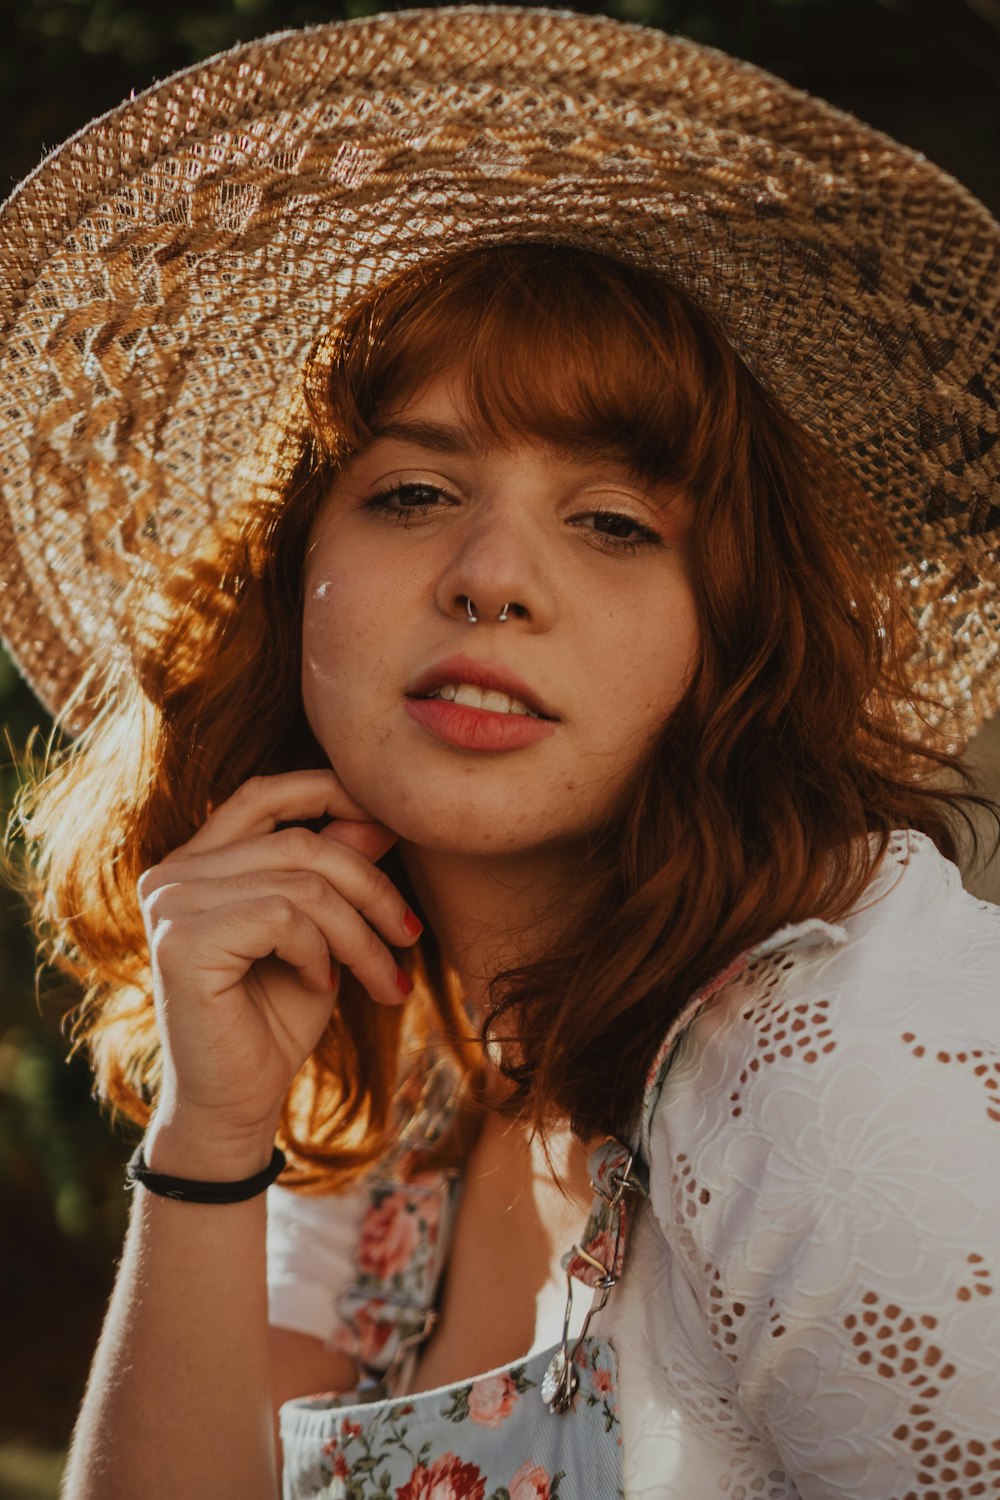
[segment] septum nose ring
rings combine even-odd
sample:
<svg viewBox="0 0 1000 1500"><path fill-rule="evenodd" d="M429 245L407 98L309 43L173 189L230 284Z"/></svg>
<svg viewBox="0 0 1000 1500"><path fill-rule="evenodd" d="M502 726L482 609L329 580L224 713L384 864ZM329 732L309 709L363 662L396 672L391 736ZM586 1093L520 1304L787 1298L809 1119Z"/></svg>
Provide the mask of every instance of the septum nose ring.
<svg viewBox="0 0 1000 1500"><path fill-rule="evenodd" d="M475 614L473 602L469 596L466 596L467 614L468 623L473 624L478 623L478 616ZM498 616L498 621L502 622L507 620L510 602L504 604L502 610Z"/></svg>

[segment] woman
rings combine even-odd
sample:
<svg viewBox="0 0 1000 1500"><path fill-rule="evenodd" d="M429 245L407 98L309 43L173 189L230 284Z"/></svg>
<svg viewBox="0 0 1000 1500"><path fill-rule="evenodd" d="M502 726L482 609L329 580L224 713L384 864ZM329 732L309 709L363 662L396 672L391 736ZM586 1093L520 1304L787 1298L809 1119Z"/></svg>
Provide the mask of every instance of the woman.
<svg viewBox="0 0 1000 1500"><path fill-rule="evenodd" d="M12 328L8 513L34 495L19 616L5 627L23 663L79 738L23 807L42 931L89 993L79 1019L104 1097L143 1126L129 1236L68 1465L67 1496L272 1496L278 1487L278 1407L285 1495L432 1497L988 1495L997 1491L1000 1201L989 1155L996 1122L998 910L965 894L954 863L968 789L955 748L990 709L995 688L995 399L983 339L995 326L996 226L963 190L903 149L745 66L665 37L575 16L471 10L398 16L264 41L169 81L67 147L7 206L7 257L23 271ZM21 237L72 178L87 200L26 251ZM115 640L112 667L71 680Z"/></svg>

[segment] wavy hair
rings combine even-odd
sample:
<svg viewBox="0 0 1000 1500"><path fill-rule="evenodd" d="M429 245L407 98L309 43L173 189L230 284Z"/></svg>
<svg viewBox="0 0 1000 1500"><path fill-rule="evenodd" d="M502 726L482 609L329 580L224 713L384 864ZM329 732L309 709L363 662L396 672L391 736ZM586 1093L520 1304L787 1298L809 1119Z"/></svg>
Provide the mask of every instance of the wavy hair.
<svg viewBox="0 0 1000 1500"><path fill-rule="evenodd" d="M374 289L314 348L252 501L207 554L171 578L132 639L135 679L107 695L91 727L28 780L17 812L28 850L23 868L43 952L84 989L69 1017L74 1047L88 1046L100 1096L118 1114L144 1124L154 1104L160 1076L147 947L136 896L137 875L182 843L247 777L327 763L307 724L299 691L303 564L313 522L337 469L365 444L381 414L445 371L461 370L474 421L489 440L519 435L618 454L642 476L682 486L692 501L688 561L700 627L700 652L689 685L612 819L589 840L570 917L543 957L495 975L482 1036L474 1035L429 927L414 952L398 955L419 982L404 1013L374 1005L347 972L327 1031L292 1087L280 1128L296 1186L318 1192L346 1184L391 1149L399 1117L443 1046L458 1067L466 1105L439 1147L439 1160L460 1157L482 1098L484 1040L495 1043L513 1090L505 1105L542 1129L564 1117L581 1138L628 1129L652 1055L686 1000L739 955L783 924L813 915L835 921L858 902L896 827L920 829L948 859L958 860L960 820L979 853L972 804L1000 816L957 756L909 735L904 710L924 703L906 669L915 640L896 579L897 547L857 480L784 412L696 303L653 273L591 250L556 243L503 244L424 261ZM412 905L420 907L394 851L383 862Z"/></svg>

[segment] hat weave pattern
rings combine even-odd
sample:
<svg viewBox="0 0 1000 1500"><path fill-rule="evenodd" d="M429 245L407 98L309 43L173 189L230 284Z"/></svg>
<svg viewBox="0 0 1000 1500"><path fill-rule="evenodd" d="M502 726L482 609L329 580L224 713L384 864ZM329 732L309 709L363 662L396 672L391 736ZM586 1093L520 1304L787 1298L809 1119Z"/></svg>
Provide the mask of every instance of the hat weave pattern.
<svg viewBox="0 0 1000 1500"><path fill-rule="evenodd" d="M996 710L1000 686L1000 226L969 192L918 154L756 68L689 41L603 18L532 9L460 7L341 22L251 42L163 82L92 124L47 159L0 210L0 631L41 699L79 729L91 710L73 695L93 663L128 672L128 590L149 588L242 501L245 453L294 383L310 348L374 283L432 253L511 238L570 241L647 265L696 298L786 410L848 464L893 530L921 639L918 680L940 708L931 721L959 746ZM864 516L844 518L862 548Z"/></svg>

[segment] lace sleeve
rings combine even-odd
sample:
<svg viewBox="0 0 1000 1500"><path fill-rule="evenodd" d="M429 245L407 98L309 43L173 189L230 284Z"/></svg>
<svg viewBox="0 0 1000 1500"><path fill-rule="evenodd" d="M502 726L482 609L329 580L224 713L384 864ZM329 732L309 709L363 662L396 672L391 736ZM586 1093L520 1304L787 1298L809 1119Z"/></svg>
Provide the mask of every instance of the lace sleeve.
<svg viewBox="0 0 1000 1500"><path fill-rule="evenodd" d="M772 1441L803 1500L953 1500L1000 1493L1000 911L954 891L950 910L920 924L870 919L841 951L820 956L774 952L695 1022L677 1053L652 1124L653 1208L698 1298L714 1350L729 1363L743 1414Z"/></svg>

